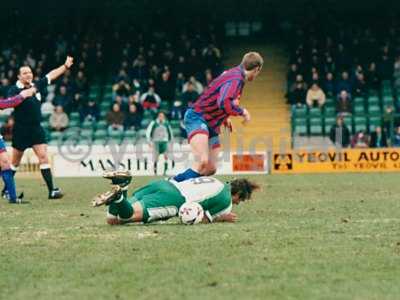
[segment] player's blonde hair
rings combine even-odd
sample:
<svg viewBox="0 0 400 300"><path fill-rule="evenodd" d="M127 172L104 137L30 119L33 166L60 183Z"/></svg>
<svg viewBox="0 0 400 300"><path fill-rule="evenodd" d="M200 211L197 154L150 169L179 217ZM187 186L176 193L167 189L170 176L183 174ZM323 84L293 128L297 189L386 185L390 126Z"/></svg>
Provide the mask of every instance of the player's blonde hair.
<svg viewBox="0 0 400 300"><path fill-rule="evenodd" d="M250 71L256 68L262 68L264 62L262 56L257 52L247 52L243 57L241 64L246 71Z"/></svg>

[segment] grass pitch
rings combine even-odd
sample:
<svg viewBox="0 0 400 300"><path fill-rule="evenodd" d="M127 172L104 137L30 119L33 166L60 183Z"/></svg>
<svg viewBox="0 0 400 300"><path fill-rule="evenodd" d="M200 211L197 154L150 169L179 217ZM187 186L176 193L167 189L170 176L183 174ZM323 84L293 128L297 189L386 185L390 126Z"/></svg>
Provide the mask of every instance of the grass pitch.
<svg viewBox="0 0 400 300"><path fill-rule="evenodd" d="M40 180L18 179L19 190L24 190L31 205L11 206L0 200L0 299L243 299L400 299L400 187L398 174L353 174L349 175L264 176L250 177L263 185L263 190L256 195L253 200L234 209L240 215L238 224L222 224L183 226L174 219L165 224L117 226L112 227L105 224L105 209L90 207L90 200L95 193L107 190L108 184L101 179L58 179L57 183L67 194L65 199L53 202L45 199L46 191ZM146 183L151 178L135 178L134 187Z"/></svg>

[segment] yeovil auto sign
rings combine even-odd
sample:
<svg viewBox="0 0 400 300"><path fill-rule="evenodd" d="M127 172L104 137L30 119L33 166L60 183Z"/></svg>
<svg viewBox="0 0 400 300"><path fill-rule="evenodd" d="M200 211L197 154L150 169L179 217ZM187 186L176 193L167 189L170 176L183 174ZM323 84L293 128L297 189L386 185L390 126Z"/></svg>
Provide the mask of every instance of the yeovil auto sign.
<svg viewBox="0 0 400 300"><path fill-rule="evenodd" d="M400 149L394 148L383 148L379 149L349 149L326 151L304 151L281 153L274 153L272 156L272 173L319 173L342 172L396 172L400 171Z"/></svg>

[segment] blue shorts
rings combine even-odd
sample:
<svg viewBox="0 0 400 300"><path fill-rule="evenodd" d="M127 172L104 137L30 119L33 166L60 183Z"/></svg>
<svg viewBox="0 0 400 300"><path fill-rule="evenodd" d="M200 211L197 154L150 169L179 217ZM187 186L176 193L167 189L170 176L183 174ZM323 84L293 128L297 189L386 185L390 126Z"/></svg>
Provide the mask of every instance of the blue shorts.
<svg viewBox="0 0 400 300"><path fill-rule="evenodd" d="M191 107L186 112L184 118L184 123L188 138L189 144L192 137L197 134L207 134L209 141L209 147L213 149L220 147L220 142L218 133L214 130L208 126L208 125L200 113L195 112Z"/></svg>
<svg viewBox="0 0 400 300"><path fill-rule="evenodd" d="M0 135L0 153L6 152L6 145L2 137Z"/></svg>

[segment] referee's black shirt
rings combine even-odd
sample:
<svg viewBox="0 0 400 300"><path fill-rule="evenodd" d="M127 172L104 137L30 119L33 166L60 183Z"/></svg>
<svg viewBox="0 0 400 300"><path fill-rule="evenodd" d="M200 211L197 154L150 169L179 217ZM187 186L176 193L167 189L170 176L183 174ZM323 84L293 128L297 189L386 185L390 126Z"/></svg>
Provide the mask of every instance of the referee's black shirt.
<svg viewBox="0 0 400 300"><path fill-rule="evenodd" d="M32 86L37 87L37 93L33 96L25 99L21 104L14 108L15 125L19 127L24 126L28 127L31 126L39 126L41 122L42 118L41 111L41 104L42 98L46 94L45 90L50 83L48 77L44 77L39 80L33 82ZM13 86L9 88L8 95L10 97L19 94L22 90L26 89L19 81Z"/></svg>

